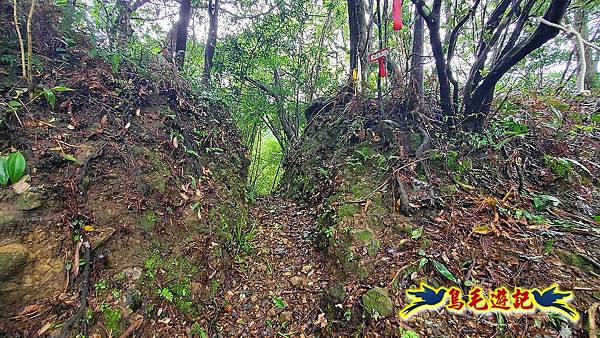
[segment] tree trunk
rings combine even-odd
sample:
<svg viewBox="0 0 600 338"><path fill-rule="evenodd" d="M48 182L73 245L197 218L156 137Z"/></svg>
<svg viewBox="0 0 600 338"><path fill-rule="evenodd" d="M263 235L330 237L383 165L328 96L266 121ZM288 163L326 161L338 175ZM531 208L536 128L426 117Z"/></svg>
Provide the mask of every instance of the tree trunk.
<svg viewBox="0 0 600 338"><path fill-rule="evenodd" d="M208 8L209 22L209 32L205 49L205 55L204 68L203 81L206 87L210 86L211 76L211 70L213 62L217 40L218 18L219 4L219 0L209 0Z"/></svg>
<svg viewBox="0 0 600 338"><path fill-rule="evenodd" d="M583 81L584 85L584 89L588 89L589 90L595 88L597 80L596 79L596 66L593 61L592 54L592 48L586 45L585 46L585 60L578 60L579 67L585 64L585 72ZM581 6L575 14L575 18L574 22L575 28L580 34L585 41L589 41L588 19L588 15L585 6Z"/></svg>
<svg viewBox="0 0 600 338"><path fill-rule="evenodd" d="M367 74L367 58L366 47L367 38L365 12L365 4L364 0L347 0L350 35L350 73L356 68L360 68L361 72L361 80L366 82Z"/></svg>
<svg viewBox="0 0 600 338"><path fill-rule="evenodd" d="M118 14L116 24L116 36L117 46L121 48L126 45L127 42L133 33L133 30L131 24L131 18L130 20L132 10L131 10L127 1L123 0L117 0L116 5Z"/></svg>
<svg viewBox="0 0 600 338"><path fill-rule="evenodd" d="M470 105L465 110L466 117L465 124L466 129L474 131L480 131L483 127L485 120L489 112L495 86L504 74L520 61L532 52L553 38L559 33L558 29L540 23L532 35L509 50L507 54L496 63L475 89L470 96ZM552 0L544 16L545 19L554 23L559 23L567 9L570 1L560 0Z"/></svg>
<svg viewBox="0 0 600 338"><path fill-rule="evenodd" d="M422 58L424 50L424 20L422 16L418 14L416 7L415 8L412 43L410 58L410 70L409 87L413 94L413 102L416 102L423 94L423 62Z"/></svg>
<svg viewBox="0 0 600 338"><path fill-rule="evenodd" d="M185 60L185 56L188 34L188 30L191 14L191 0L181 0L180 4L179 13L179 17L176 32L175 59L179 70L182 70Z"/></svg>
<svg viewBox="0 0 600 338"><path fill-rule="evenodd" d="M447 123L450 127L454 127L454 110L452 106L452 102L450 92L450 85L446 70L445 58L440 33L440 22L441 0L434 0L431 12L423 0L413 0L414 3L420 16L422 16L429 30L430 42L435 62L440 88L440 103L444 117L447 119Z"/></svg>

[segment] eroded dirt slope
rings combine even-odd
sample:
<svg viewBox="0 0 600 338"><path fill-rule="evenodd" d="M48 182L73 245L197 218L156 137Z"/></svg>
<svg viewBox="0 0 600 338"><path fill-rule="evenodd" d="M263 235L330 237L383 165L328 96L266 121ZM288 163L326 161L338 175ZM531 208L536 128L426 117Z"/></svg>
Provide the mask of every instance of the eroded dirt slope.
<svg viewBox="0 0 600 338"><path fill-rule="evenodd" d="M8 117L8 129L2 130L0 147L3 151L20 150L27 158L27 189L18 192L10 188L0 188L0 304L1 330L12 336L56 335L67 325L76 332L118 336L143 313L146 319L142 328L148 332L153 330L153 323L165 317L166 311L158 309L166 299L158 294L165 288L182 306L172 306L171 315L194 319L207 306L213 306L212 297L192 300L191 285L201 283L206 286L223 279L223 269L208 272L208 266L217 266L225 262L234 227L246 227L247 214L244 186L248 162L246 152L239 142L237 131L224 107L218 103L194 95L184 82L166 68L152 69L153 78L138 76L137 70L125 64L115 73L110 64L83 54L68 54L68 67L58 59L40 80L39 87L67 89L53 91L55 102L42 93L32 101L20 95L24 107ZM176 261L179 267L194 266L182 275L161 266ZM182 322L180 327L173 327L165 332L182 332L192 326ZM11 97L16 93L4 88ZM218 285L213 292L220 293Z"/></svg>

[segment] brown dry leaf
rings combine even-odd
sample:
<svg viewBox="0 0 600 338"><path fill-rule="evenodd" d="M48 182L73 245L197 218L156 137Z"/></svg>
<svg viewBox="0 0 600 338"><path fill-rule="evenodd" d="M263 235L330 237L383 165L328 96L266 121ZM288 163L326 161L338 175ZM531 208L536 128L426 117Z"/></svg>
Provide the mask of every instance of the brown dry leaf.
<svg viewBox="0 0 600 338"><path fill-rule="evenodd" d="M302 271L303 273L308 274L312 269L312 265L305 265L304 267L303 265Z"/></svg>
<svg viewBox="0 0 600 338"><path fill-rule="evenodd" d="M30 184L28 182L30 181L30 177L29 175L25 175L16 183L11 186L14 191L17 195L25 192L30 188Z"/></svg>
<svg viewBox="0 0 600 338"><path fill-rule="evenodd" d="M472 231L475 233L484 235L489 234L493 232L493 230L490 226L486 225L482 225L474 227Z"/></svg>
<svg viewBox="0 0 600 338"><path fill-rule="evenodd" d="M37 332L38 336L42 336L54 323L51 321L43 325Z"/></svg>
<svg viewBox="0 0 600 338"><path fill-rule="evenodd" d="M40 305L36 304L31 304L33 305L28 305L18 314L21 316L26 316L29 314L37 312L41 307Z"/></svg>
<svg viewBox="0 0 600 338"><path fill-rule="evenodd" d="M324 328L327 326L328 322L325 316L325 313L322 313L318 315L318 318L316 322L315 321L315 325L319 326L320 328Z"/></svg>

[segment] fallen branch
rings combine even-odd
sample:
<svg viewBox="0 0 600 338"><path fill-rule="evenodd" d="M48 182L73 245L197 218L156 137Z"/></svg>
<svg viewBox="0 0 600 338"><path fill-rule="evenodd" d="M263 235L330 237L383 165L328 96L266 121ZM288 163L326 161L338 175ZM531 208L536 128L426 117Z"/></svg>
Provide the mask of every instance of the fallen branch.
<svg viewBox="0 0 600 338"><path fill-rule="evenodd" d="M398 187L399 197L400 203L401 201L400 208L404 213L409 214L411 213L412 209L411 205L410 207L408 196L405 189L402 181L397 173L394 176ZM395 200L395 195L394 198Z"/></svg>
<svg viewBox="0 0 600 338"><path fill-rule="evenodd" d="M597 329L595 321L596 314L596 310L597 310L600 304L599 302L592 304L588 312L589 336L591 338L597 338Z"/></svg>
<svg viewBox="0 0 600 338"><path fill-rule="evenodd" d="M59 338L66 338L73 324L80 320L84 316L87 305L87 297L89 289L89 278L91 267L91 249L90 245L88 241L83 243L85 255L86 264L84 268L83 279L81 289L80 302L80 306L76 313L64 324L59 334Z"/></svg>
<svg viewBox="0 0 600 338"><path fill-rule="evenodd" d="M27 19L26 29L27 47L27 72L28 92L30 100L33 96L33 85L32 64L32 43L31 26L31 22L33 17L34 9L36 4L36 0L32 0L30 8Z"/></svg>
<svg viewBox="0 0 600 338"><path fill-rule="evenodd" d="M128 328L125 330L123 334L118 337L121 338L126 338L130 336L140 327L143 322L143 318L140 314L136 314Z"/></svg>

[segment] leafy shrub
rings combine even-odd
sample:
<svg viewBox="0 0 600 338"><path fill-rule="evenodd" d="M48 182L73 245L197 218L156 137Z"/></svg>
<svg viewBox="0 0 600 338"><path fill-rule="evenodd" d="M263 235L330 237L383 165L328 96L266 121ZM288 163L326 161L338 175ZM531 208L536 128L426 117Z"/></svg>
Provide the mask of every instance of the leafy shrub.
<svg viewBox="0 0 600 338"><path fill-rule="evenodd" d="M562 178L567 178L571 175L573 171L571 162L565 159L557 157L550 156L545 154L543 158L545 164L552 170L554 174Z"/></svg>
<svg viewBox="0 0 600 338"><path fill-rule="evenodd" d="M544 211L548 209L553 206L557 206L560 204L560 200L553 196L549 195L538 195L533 198L533 202L534 208L538 211Z"/></svg>

